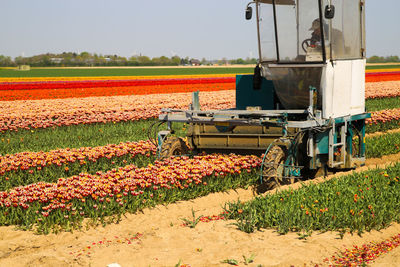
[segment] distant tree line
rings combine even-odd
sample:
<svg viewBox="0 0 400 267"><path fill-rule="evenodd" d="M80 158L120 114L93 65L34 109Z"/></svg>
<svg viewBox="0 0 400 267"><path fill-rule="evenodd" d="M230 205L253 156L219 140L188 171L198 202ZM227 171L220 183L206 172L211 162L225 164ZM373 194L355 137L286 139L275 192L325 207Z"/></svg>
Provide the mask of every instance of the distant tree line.
<svg viewBox="0 0 400 267"><path fill-rule="evenodd" d="M20 56L13 59L8 56L0 55L0 67L14 67L20 65L29 65L33 67L54 67L99 66L167 66L190 65L208 65L245 64L255 64L259 61L255 58L248 58L244 59L240 58L236 59L228 59L224 58L219 60L207 60L204 58L200 60L187 57L183 58L176 56L168 57L164 56L151 58L147 56L141 55L133 56L128 58L116 55L104 55L86 52L79 53L69 52L64 52L60 54L52 54L50 53L37 55L30 57L24 57ZM400 62L399 56L389 56L385 57L377 56L373 56L367 59L367 63L381 63Z"/></svg>
<svg viewBox="0 0 400 267"><path fill-rule="evenodd" d="M54 67L99 66L167 66L190 65L203 65L226 64L257 64L257 59L253 58L228 60L224 58L220 60L207 60L204 58L200 60L187 57L183 58L176 56L168 57L164 56L151 58L143 55L137 55L128 58L116 55L104 55L86 52L79 53L69 52L64 52L60 54L54 54L50 53L37 55L30 57L24 57L20 56L13 59L11 57L0 55L0 67L14 67L20 65L29 65L33 67Z"/></svg>
<svg viewBox="0 0 400 267"><path fill-rule="evenodd" d="M2 55L0 55L0 66L7 67L15 66L15 62L13 61L11 57Z"/></svg>
<svg viewBox="0 0 400 267"><path fill-rule="evenodd" d="M367 62L370 63L395 63L400 62L400 60L399 56L391 56L383 57L374 55L374 56L371 57L367 59Z"/></svg>

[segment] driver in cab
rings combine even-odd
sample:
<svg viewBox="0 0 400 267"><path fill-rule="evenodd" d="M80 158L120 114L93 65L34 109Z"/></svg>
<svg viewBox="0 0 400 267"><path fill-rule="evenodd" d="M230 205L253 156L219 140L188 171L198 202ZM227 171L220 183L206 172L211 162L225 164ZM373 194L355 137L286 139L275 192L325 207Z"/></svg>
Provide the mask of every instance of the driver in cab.
<svg viewBox="0 0 400 267"><path fill-rule="evenodd" d="M328 24L323 24L324 28L325 43L326 47L332 46L331 47L332 51L335 56L338 57L343 55L345 50L344 43L343 33L339 30L334 28L331 29L331 32L329 32L329 28ZM322 46L321 36L320 19L318 18L312 22L312 27L308 30L312 31L310 42L310 47L313 48L321 48Z"/></svg>
<svg viewBox="0 0 400 267"><path fill-rule="evenodd" d="M310 46L311 48L321 47L321 34L320 21L319 17L312 22L312 25L309 31L313 31L311 35Z"/></svg>

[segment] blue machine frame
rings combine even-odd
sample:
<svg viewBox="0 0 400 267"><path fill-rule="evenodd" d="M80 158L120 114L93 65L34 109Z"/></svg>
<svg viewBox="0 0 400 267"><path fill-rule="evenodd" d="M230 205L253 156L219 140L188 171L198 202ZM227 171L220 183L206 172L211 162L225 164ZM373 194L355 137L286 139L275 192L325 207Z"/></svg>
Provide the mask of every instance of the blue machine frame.
<svg viewBox="0 0 400 267"><path fill-rule="evenodd" d="M219 135L230 134L234 136L235 132L227 133L235 126L249 126L278 127L282 129L281 133L269 141L267 145L258 147L259 150L265 151L265 156L274 144L287 147L288 155L283 165L283 178L300 177L301 169L305 167L311 170L315 170L324 167L336 169L347 169L362 166L365 162L365 119L370 118L371 114L367 113L328 119L322 119L321 111L316 109L316 91L314 87L309 87L310 97L310 103L308 109L302 110L279 110L279 103L274 91L273 83L263 78L260 90L253 90L253 75L237 75L236 109L200 111L199 94L193 92L193 102L189 110L182 110L164 109L159 119L170 124L174 122L183 122L193 125L213 125L220 131ZM297 158L299 141L303 143L308 157L307 166L301 166ZM304 134L304 140L297 140L298 133ZM163 131L161 142L169 132ZM202 134L197 134L200 139ZM221 149L223 147L212 147ZM163 144L159 144L160 149ZM268 163L263 162L263 166Z"/></svg>

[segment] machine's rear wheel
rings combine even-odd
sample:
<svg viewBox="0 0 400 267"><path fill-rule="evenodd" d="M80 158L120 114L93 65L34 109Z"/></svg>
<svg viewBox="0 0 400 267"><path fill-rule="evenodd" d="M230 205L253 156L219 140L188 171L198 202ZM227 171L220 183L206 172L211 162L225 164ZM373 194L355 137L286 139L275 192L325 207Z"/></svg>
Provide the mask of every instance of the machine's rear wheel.
<svg viewBox="0 0 400 267"><path fill-rule="evenodd" d="M263 184L260 189L260 191L265 191L273 189L279 187L279 186L288 182L283 176L284 172L284 165L286 158L286 149L280 146L275 145L271 148L265 157L263 168Z"/></svg>
<svg viewBox="0 0 400 267"><path fill-rule="evenodd" d="M163 143L162 145L160 154L160 158L168 158L172 156L176 156L188 154L190 149L182 138L174 136L169 136Z"/></svg>

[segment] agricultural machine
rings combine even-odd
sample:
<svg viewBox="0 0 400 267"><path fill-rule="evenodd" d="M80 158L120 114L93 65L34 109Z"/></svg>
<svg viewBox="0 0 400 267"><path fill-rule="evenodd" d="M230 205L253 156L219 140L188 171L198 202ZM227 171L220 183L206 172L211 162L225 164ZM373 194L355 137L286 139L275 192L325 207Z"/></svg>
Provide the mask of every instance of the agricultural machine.
<svg viewBox="0 0 400 267"><path fill-rule="evenodd" d="M158 149L161 157L185 154L191 149L192 153L221 151L239 153L254 153L263 154L261 173L262 181L267 190L282 184L292 183L309 175L322 175L329 171L355 168L365 164L365 120L371 116L365 112L365 0L255 0L247 5L246 19L252 19L254 5L257 24L259 55L259 62L255 68L254 75L237 75L236 80L236 108L225 110L200 110L198 91L192 94L192 103L188 110L163 109L159 119L161 123L167 123L169 130L158 132ZM173 122L182 122L189 125L186 138L173 137L171 127Z"/></svg>

